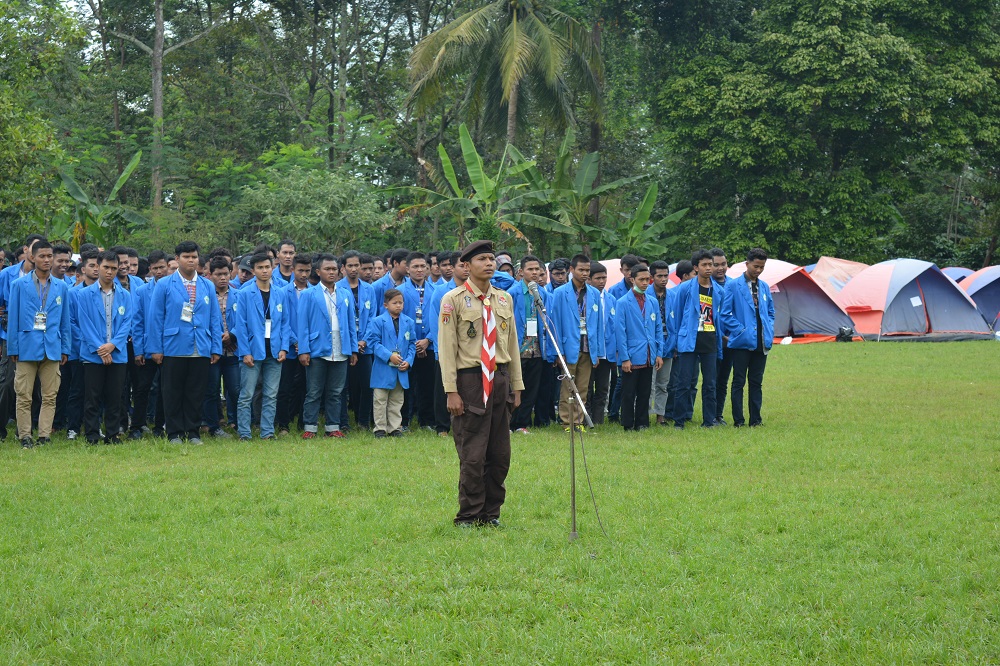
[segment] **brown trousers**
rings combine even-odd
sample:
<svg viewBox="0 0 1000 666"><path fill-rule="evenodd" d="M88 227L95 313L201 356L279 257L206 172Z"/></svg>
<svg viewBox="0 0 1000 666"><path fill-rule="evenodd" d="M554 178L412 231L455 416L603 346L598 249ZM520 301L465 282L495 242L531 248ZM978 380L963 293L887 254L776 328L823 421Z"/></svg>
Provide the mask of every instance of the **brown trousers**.
<svg viewBox="0 0 1000 666"><path fill-rule="evenodd" d="M593 366L592 360L589 354L581 353L576 364L566 364L574 378L575 384L582 399L586 401ZM570 414L571 406L569 401L572 394L566 381L562 379L560 386L559 417L563 425L568 426L571 420ZM582 412L575 403L573 406L574 424L583 424ZM559 371L561 375L561 365Z"/></svg>
<svg viewBox="0 0 1000 666"><path fill-rule="evenodd" d="M38 438L47 438L51 436L56 400L60 384L61 373L59 361L45 360L43 361L18 361L15 372L14 385L16 396L16 420L19 440L30 436L32 429L32 402L35 377L39 379L41 391L41 405L38 424Z"/></svg>
<svg viewBox="0 0 1000 666"><path fill-rule="evenodd" d="M460 464L459 489L459 509L454 522L488 521L499 517L501 507L505 499L505 481L510 465L511 454L509 420L513 405L513 394L506 368L498 368L494 374L493 393L484 409L482 375L478 368L473 372L459 371L457 375L457 391L465 406L464 415L452 417L452 429Z"/></svg>

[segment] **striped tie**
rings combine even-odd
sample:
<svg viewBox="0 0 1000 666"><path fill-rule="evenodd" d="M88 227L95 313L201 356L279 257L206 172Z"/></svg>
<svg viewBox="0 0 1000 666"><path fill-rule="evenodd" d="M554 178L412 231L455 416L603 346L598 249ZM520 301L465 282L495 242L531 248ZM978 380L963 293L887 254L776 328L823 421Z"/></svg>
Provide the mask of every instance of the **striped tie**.
<svg viewBox="0 0 1000 666"><path fill-rule="evenodd" d="M489 298L483 294L478 296L479 300L483 303L483 336L481 354L481 365L483 377L483 394L484 406L487 404L491 395L496 364L495 362L496 324ZM466 287L469 292L475 295L469 283L466 281Z"/></svg>

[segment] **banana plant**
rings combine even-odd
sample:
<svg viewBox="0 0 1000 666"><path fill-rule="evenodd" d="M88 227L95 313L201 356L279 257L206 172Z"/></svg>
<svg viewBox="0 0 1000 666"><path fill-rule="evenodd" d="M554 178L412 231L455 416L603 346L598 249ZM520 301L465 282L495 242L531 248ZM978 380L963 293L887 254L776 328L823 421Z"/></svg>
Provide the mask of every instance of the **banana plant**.
<svg viewBox="0 0 1000 666"><path fill-rule="evenodd" d="M443 145L438 144L438 154L441 164L440 173L427 163L422 164L435 189L412 186L389 188L383 191L391 196L403 193L417 196L421 200L403 206L400 211L405 214L420 210L429 215L443 215L455 222L460 243L465 244L471 235L490 237L498 231L528 243L522 230L527 227L553 232L567 233L573 231L558 220L524 210L529 205L546 203L544 193L532 188L517 176L534 167L534 163L515 156L521 154L508 144L493 175L488 173L482 157L476 148L465 123L460 126L460 142L468 188L463 188L452 160Z"/></svg>
<svg viewBox="0 0 1000 666"><path fill-rule="evenodd" d="M596 249L608 256L619 256L626 253L632 253L641 256L664 256L669 251L664 242L671 226L685 216L688 212L687 208L677 211L651 224L649 222L658 194L658 186L654 181L649 186L635 214L630 217L623 215L625 223L601 228L585 227L588 233L597 235Z"/></svg>
<svg viewBox="0 0 1000 666"><path fill-rule="evenodd" d="M609 183L593 187L599 172L600 157L598 152L590 152L582 158L574 175L572 171L575 134L572 128L568 128L558 151L551 180L545 178L532 163L521 175L531 190L538 193L553 206L553 215L568 232L579 234L582 239L591 244L604 230L591 226L589 213L592 203L601 196L613 193L633 183L647 179L647 174L619 179ZM511 145L511 151L517 163L528 163L527 159Z"/></svg>
<svg viewBox="0 0 1000 666"><path fill-rule="evenodd" d="M132 158L123 170L103 204L94 202L69 173L60 169L59 174L66 191L76 203L72 215L54 221L51 235L70 241L74 251L78 251L80 245L89 240L105 248L110 242L114 222L121 221L138 226L148 224L148 219L136 212L115 203L118 193L136 169L141 159L141 149Z"/></svg>

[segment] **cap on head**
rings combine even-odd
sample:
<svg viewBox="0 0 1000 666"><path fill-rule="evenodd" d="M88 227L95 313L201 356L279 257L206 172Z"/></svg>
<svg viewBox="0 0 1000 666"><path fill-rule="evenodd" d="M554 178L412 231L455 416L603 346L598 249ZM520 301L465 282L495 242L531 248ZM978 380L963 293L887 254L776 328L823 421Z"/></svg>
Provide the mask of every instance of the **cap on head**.
<svg viewBox="0 0 1000 666"><path fill-rule="evenodd" d="M239 264L239 270L249 271L252 272L254 267L251 264L252 255L247 255L242 258Z"/></svg>
<svg viewBox="0 0 1000 666"><path fill-rule="evenodd" d="M493 254L493 245L491 241L487 240L480 240L470 244L462 251L461 260L463 262L469 262L476 256L483 254Z"/></svg>

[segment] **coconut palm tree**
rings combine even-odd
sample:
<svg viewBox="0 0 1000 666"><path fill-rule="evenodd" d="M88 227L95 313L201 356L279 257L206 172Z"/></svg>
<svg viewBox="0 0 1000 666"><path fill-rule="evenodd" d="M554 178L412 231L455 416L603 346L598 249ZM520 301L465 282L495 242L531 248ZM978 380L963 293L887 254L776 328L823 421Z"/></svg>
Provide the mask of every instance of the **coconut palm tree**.
<svg viewBox="0 0 1000 666"><path fill-rule="evenodd" d="M440 98L442 92L458 75L467 74L466 95L468 116L475 118L482 114L487 122L500 123L505 110L507 143L515 143L518 120L528 101L562 127L573 124L570 88L589 93L593 104L599 105L599 91L603 76L603 62L591 33L573 18L557 10L546 0L495 0L468 12L429 35L417 44L410 58L411 101L421 113Z"/></svg>

